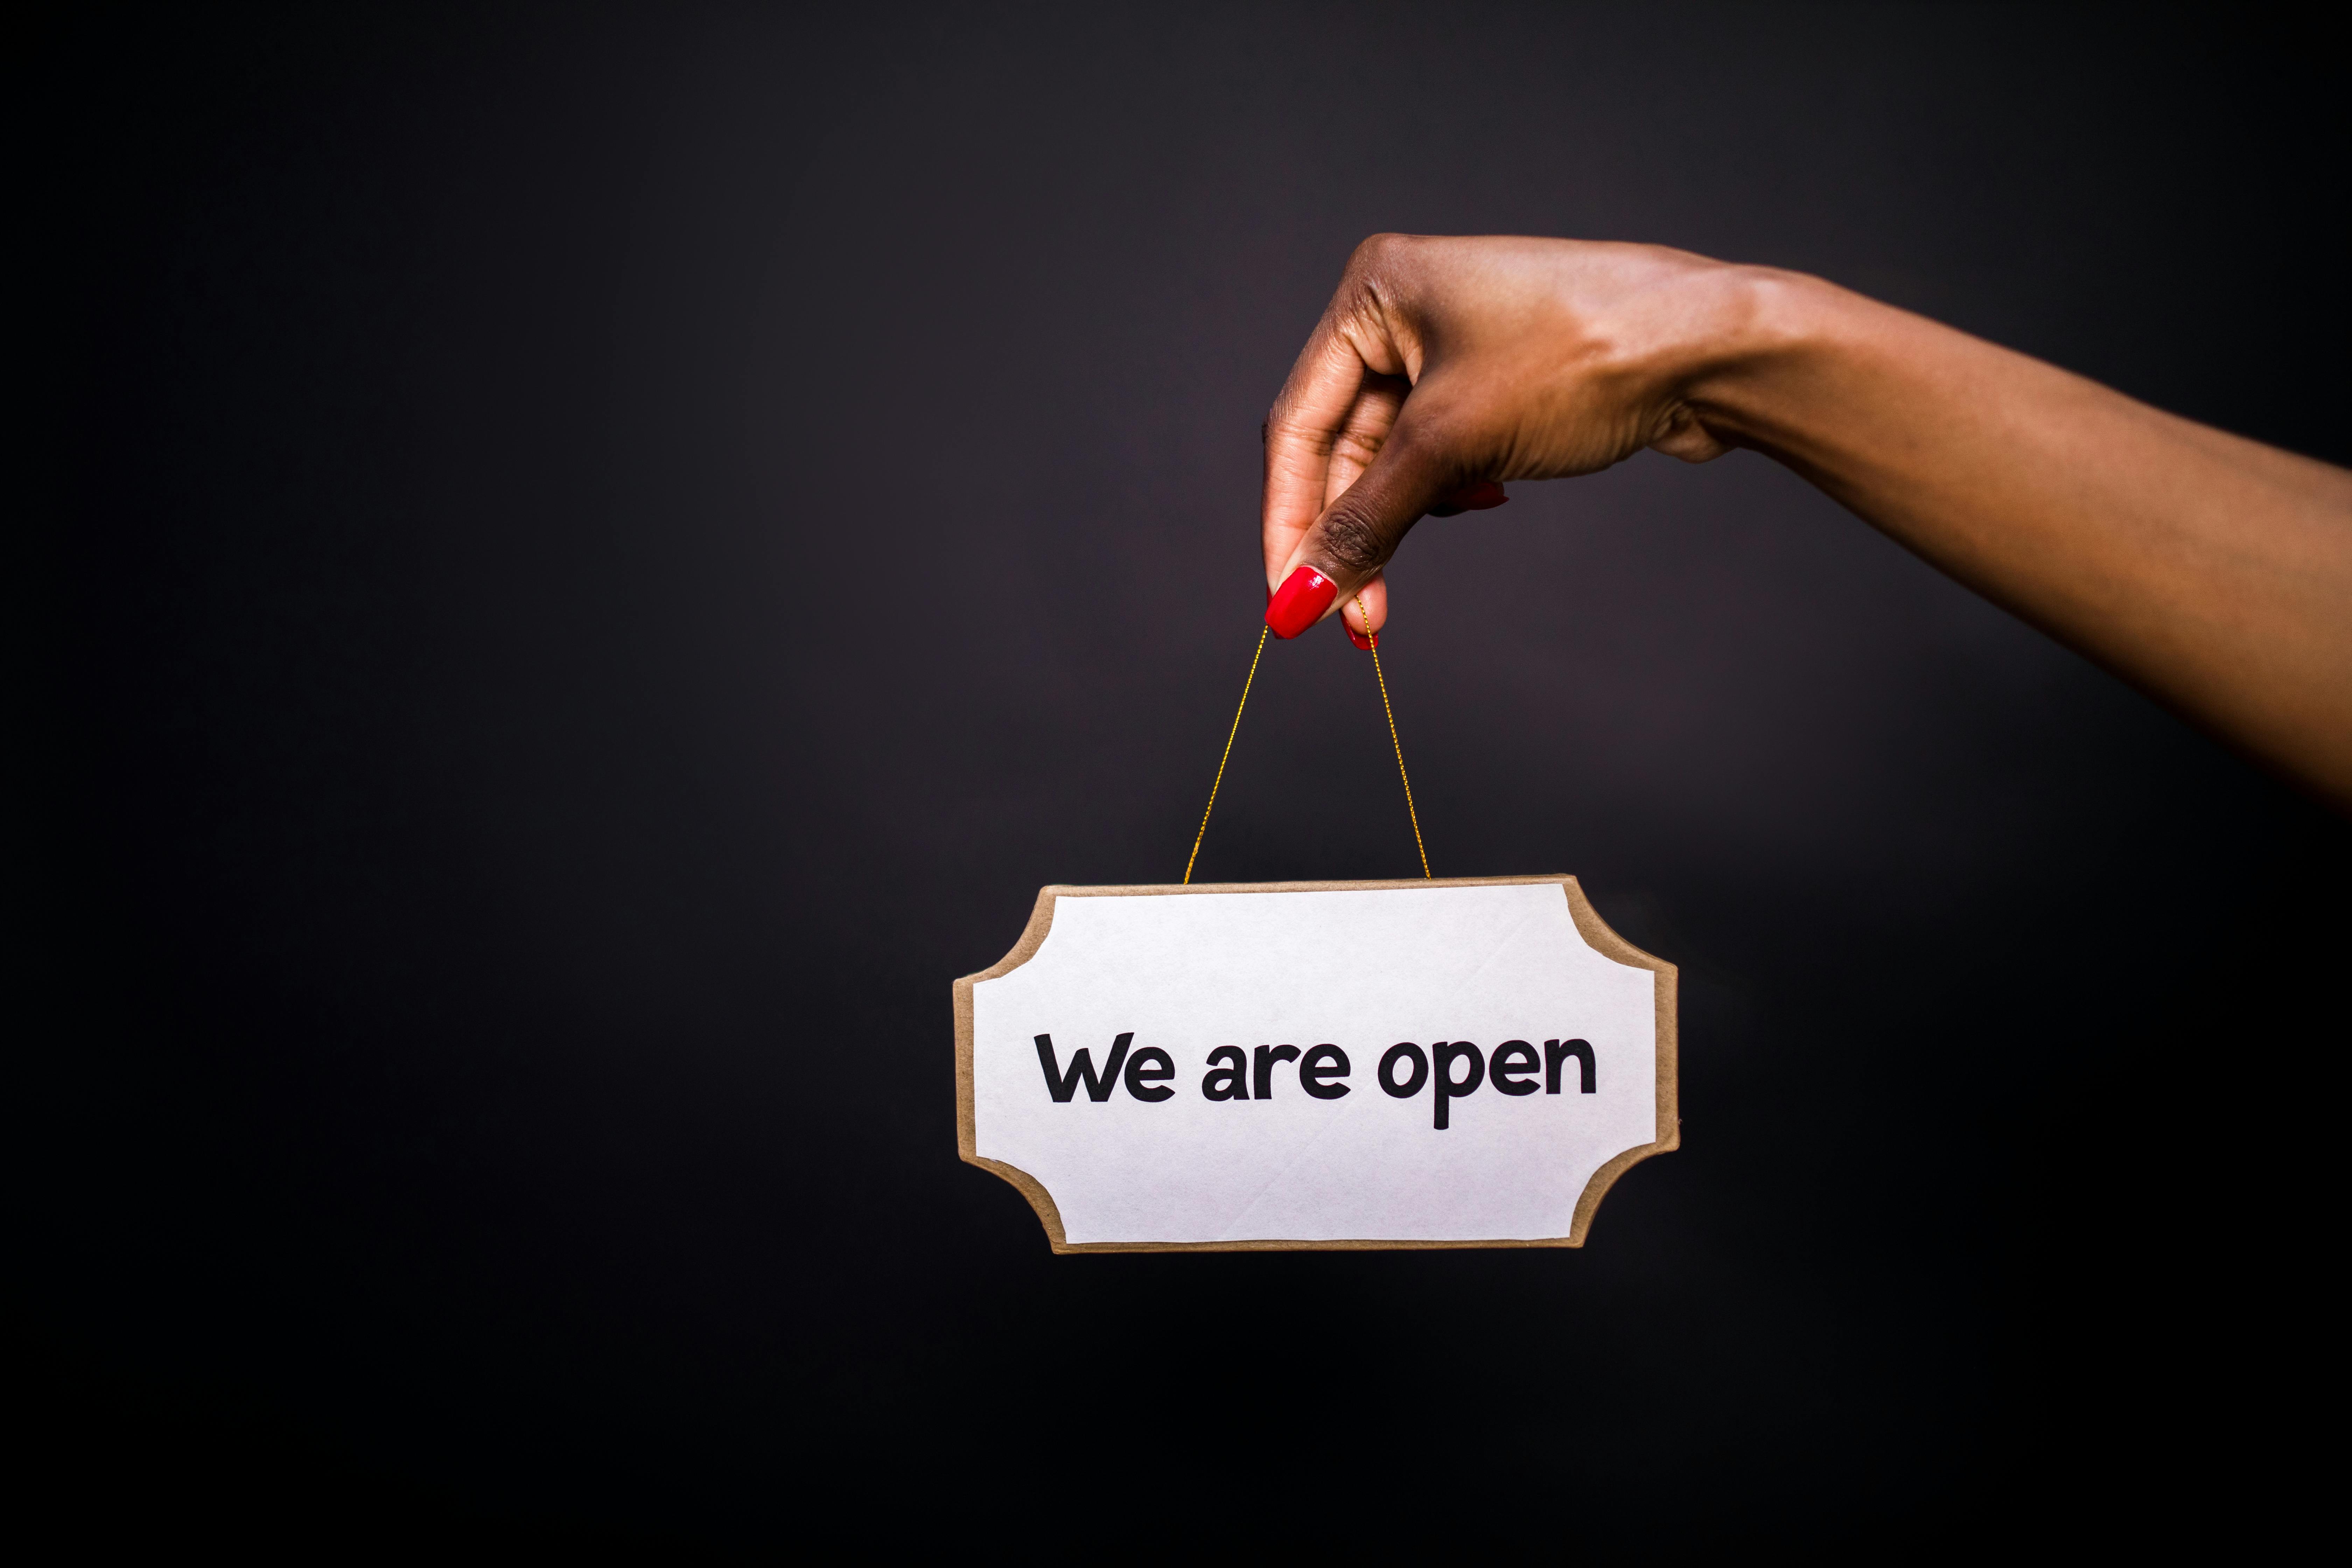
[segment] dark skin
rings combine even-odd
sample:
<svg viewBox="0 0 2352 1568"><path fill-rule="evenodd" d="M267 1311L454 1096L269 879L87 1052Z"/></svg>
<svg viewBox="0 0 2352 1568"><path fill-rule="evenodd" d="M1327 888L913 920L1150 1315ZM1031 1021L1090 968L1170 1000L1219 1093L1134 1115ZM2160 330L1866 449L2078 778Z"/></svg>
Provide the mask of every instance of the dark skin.
<svg viewBox="0 0 2352 1568"><path fill-rule="evenodd" d="M1415 521L1481 482L1590 474L1650 447L1696 463L1747 447L1784 463L1922 557L2343 810L2352 813L2352 473L2180 419L2038 361L1800 274L1727 264L1656 247L1533 238L1378 236L1361 245L1272 409L1266 426L1263 542L1270 590L1307 565L1332 578L1351 636L1384 626L1390 606L1382 569Z"/></svg>

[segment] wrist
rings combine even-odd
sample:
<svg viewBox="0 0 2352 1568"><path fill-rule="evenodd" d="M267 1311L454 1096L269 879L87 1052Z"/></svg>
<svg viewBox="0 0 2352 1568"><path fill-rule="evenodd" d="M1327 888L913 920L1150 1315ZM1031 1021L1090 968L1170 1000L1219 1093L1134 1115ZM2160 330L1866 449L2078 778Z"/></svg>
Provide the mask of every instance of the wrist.
<svg viewBox="0 0 2352 1568"><path fill-rule="evenodd" d="M1694 303L1692 336L1673 382L1675 396L1720 443L1773 450L1793 434L1801 384L1837 354L1856 308L1870 309L1872 302L1811 276L1769 268L1726 265L1696 280L1705 299Z"/></svg>

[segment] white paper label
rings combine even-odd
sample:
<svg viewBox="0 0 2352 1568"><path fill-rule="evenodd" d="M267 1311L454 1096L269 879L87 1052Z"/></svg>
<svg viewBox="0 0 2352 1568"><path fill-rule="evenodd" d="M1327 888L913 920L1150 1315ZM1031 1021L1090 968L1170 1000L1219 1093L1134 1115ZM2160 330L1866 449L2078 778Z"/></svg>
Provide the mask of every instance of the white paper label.
<svg viewBox="0 0 2352 1568"><path fill-rule="evenodd" d="M971 1117L975 1152L1024 1172L1049 1193L1070 1244L1540 1240L1570 1237L1578 1204L1598 1170L1618 1155L1658 1142L1658 973L1597 952L1579 932L1561 881L1528 884L1058 897L1043 945L1018 968L971 985Z"/></svg>

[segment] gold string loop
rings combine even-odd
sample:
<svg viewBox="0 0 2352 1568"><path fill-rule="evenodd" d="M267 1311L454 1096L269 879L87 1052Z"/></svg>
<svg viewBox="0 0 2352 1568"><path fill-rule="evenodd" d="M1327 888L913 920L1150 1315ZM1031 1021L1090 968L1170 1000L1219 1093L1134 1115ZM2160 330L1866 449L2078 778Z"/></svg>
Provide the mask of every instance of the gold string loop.
<svg viewBox="0 0 2352 1568"><path fill-rule="evenodd" d="M1354 600L1372 656L1376 677L1403 788L1415 842L1425 879L1433 880L1393 715L1378 652L1378 636L1372 631L1360 594ZM1269 628L1262 627L1234 719L1224 747L1203 815L1183 875L1182 885L1189 886L1209 821L1268 636Z"/></svg>

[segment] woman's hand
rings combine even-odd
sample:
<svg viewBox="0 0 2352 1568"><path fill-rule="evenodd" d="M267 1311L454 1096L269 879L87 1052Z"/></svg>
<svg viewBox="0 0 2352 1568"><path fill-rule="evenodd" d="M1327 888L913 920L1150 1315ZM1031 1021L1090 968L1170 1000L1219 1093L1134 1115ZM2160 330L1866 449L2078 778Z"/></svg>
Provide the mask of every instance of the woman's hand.
<svg viewBox="0 0 2352 1568"><path fill-rule="evenodd" d="M1271 629L1293 637L1340 605L1355 637L1359 592L1376 630L1388 616L1381 567L1423 512L1496 502L1492 481L1586 474L1652 447L1696 462L1747 446L1785 463L1920 556L2333 802L2352 810L2352 473L2171 416L2052 366L1800 274L1731 266L1659 247L1510 237L1444 238L1381 236L1362 245L1268 416L1263 528Z"/></svg>
<svg viewBox="0 0 2352 1568"><path fill-rule="evenodd" d="M1374 631L1387 619L1381 567L1421 516L1499 505L1499 480L1556 478L1600 470L1647 447L1700 462L1726 450L1683 398L1685 384L1737 344L1751 311L1740 283L1751 271L1654 247L1504 237L1454 238L1384 235L1362 244L1270 413L1265 429L1263 537L1274 632L1293 637L1340 605L1351 637L1363 644L1353 599L1360 592Z"/></svg>

